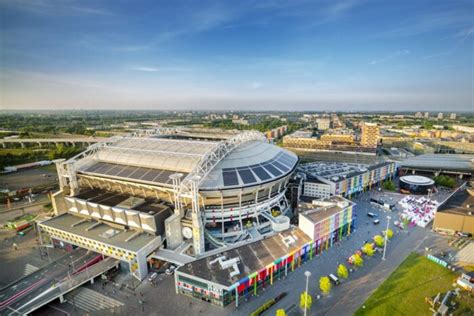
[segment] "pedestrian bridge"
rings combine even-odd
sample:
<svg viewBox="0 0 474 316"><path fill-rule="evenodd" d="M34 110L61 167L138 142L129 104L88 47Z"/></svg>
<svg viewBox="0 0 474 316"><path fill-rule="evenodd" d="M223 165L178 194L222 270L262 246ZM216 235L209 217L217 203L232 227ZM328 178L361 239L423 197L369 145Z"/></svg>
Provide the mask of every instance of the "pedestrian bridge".
<svg viewBox="0 0 474 316"><path fill-rule="evenodd" d="M84 249L76 249L75 251L20 279L12 283L0 290L0 315L23 315L28 314L57 299L64 302L64 295L73 290L88 282L93 283L94 279L119 264L118 260L87 251Z"/></svg>

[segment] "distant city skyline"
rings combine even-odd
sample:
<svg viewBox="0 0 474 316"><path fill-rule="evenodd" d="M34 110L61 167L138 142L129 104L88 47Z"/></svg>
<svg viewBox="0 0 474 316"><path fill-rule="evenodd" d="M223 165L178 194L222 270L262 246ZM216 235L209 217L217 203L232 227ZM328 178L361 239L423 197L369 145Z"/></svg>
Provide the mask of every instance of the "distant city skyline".
<svg viewBox="0 0 474 316"><path fill-rule="evenodd" d="M155 110L354 111L421 111L440 112L473 111L474 105L474 41L473 6L471 1L372 1L368 0L272 1L132 1L37 1L5 0L0 3L0 110L40 109L83 110Z"/></svg>

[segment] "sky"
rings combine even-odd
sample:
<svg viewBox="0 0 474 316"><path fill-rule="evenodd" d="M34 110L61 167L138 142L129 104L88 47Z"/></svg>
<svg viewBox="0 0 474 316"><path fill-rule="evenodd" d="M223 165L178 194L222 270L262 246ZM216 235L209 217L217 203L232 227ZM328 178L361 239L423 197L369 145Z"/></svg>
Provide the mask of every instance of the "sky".
<svg viewBox="0 0 474 316"><path fill-rule="evenodd" d="M337 0L207 1L37 0L1 0L0 5L0 109L50 109L251 110L305 110L378 111L391 110L474 111L474 5L472 1L402 0Z"/></svg>

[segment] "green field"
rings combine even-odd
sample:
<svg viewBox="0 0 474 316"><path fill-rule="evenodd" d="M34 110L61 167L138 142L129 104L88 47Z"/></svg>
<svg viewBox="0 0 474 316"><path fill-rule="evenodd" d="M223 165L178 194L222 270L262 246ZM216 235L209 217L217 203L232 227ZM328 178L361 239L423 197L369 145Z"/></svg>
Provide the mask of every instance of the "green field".
<svg viewBox="0 0 474 316"><path fill-rule="evenodd" d="M418 254L412 252L402 263L389 277L368 299L364 304L365 308L360 307L354 315L375 315L379 316L384 315L432 315L433 313L429 310L429 306L425 301L425 297L434 297L438 292L442 292L442 295L449 290L453 289L452 284L457 275L456 274ZM472 315L474 308L474 298L463 295L462 299L456 299L456 302L461 304L454 313L454 315Z"/></svg>

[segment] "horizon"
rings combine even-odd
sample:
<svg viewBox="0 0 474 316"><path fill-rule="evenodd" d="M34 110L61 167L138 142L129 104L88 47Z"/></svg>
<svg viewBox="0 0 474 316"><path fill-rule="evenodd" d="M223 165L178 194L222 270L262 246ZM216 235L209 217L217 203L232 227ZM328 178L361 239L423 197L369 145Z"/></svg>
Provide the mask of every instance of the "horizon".
<svg viewBox="0 0 474 316"><path fill-rule="evenodd" d="M52 0L27 2L8 0L0 3L2 57L0 61L0 109L12 111L52 110L71 111L163 111L342 112L473 112L474 97L473 66L474 44L473 7L470 1L394 1L381 3L368 0L309 1L223 2L206 1L197 3L184 1L177 3L138 1L133 3L96 1L67 2Z"/></svg>

